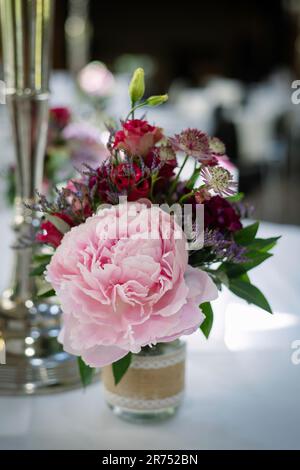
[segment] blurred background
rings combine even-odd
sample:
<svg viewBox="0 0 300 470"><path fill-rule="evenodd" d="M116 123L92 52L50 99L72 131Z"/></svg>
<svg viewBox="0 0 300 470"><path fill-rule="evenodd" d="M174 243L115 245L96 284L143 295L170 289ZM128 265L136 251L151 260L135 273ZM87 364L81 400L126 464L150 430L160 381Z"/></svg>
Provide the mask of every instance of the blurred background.
<svg viewBox="0 0 300 470"><path fill-rule="evenodd" d="M152 2L148 4L136 1L115 3L92 0L58 0L56 10L53 56L54 71L51 79L52 106L70 108L73 121L87 122L101 126L108 116L116 118L125 115L128 105L127 87L130 74L138 66L144 66L148 81L147 95L169 92L170 99L167 105L149 112L148 119L164 126L168 134L173 134L188 126L197 127L221 138L227 146L227 153L239 172L240 189L256 207L255 217L274 222L300 225L300 214L298 202L300 198L300 105L292 103L292 84L300 75L300 0L246 0L242 2L233 0L186 1L180 6L172 2ZM13 158L6 106L0 105L0 130L1 154L0 165L2 190L7 192L7 182L10 177L6 166ZM93 63L85 68L91 61L99 61L103 64ZM3 71L0 58L0 80Z"/></svg>

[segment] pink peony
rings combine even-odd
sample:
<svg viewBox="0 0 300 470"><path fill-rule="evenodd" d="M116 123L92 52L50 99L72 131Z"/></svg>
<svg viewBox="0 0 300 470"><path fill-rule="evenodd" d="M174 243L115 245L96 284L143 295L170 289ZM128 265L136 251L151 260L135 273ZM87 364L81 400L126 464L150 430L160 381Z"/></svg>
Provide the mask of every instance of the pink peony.
<svg viewBox="0 0 300 470"><path fill-rule="evenodd" d="M138 353L143 346L170 341L195 331L205 318L199 308L200 303L213 300L217 297L217 289L207 274L188 265L188 256L184 234L171 216L157 207L148 207L138 202L109 208L90 218L83 224L73 228L64 237L61 244L56 251L47 269L47 279L53 286L61 302L63 311L63 328L59 337L66 351L81 356L88 365L100 367L109 364L123 357L129 352Z"/></svg>
<svg viewBox="0 0 300 470"><path fill-rule="evenodd" d="M115 136L114 148L122 149L132 156L146 156L152 147L163 138L162 130L159 127L152 126L145 120L134 119L123 123L123 129L117 132Z"/></svg>

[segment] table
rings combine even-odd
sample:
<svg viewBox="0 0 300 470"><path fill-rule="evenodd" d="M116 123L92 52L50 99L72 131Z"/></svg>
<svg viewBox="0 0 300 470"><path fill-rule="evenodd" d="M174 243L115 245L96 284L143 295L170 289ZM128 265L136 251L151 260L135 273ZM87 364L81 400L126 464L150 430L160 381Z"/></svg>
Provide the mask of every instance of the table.
<svg viewBox="0 0 300 470"><path fill-rule="evenodd" d="M113 415L103 401L101 384L94 384L85 391L78 390L50 396L34 397L0 397L0 449L238 449L300 449L300 365L294 365L291 359L293 341L300 340L300 269L300 228L296 227L262 223L260 232L261 236L283 235L276 249L276 255L255 271L252 280L266 293L275 313L274 317L247 305L226 291L218 300L215 311L216 323L212 340L207 343L198 333L188 338L189 347L186 396L185 401L177 416L167 422L143 425L123 422ZM2 235L0 240L1 256L0 287L4 287L11 256L7 248L10 237L7 226L10 215L7 211L2 211Z"/></svg>

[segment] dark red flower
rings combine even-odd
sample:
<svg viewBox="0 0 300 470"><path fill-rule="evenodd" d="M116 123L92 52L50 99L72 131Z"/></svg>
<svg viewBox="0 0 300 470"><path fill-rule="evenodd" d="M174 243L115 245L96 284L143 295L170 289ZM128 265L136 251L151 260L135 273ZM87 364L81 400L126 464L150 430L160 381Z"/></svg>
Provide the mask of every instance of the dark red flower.
<svg viewBox="0 0 300 470"><path fill-rule="evenodd" d="M149 181L145 178L141 169L136 163L130 164L126 162L117 165L112 168L110 177L112 182L116 187L118 191L122 192L126 192L128 196L128 200L132 201L138 199L142 197L147 197L149 193Z"/></svg>
<svg viewBox="0 0 300 470"><path fill-rule="evenodd" d="M36 235L36 240L41 243L51 245L56 248L59 246L64 235L49 221L43 221L40 227L41 231ZM56 213L52 215L63 220L71 226L73 226L73 221L67 214Z"/></svg>
<svg viewBox="0 0 300 470"><path fill-rule="evenodd" d="M239 215L236 212L230 203L225 199L219 196L214 196L209 200L205 202L204 210L205 228L218 229L222 231L227 230L231 232L234 232L242 228Z"/></svg>
<svg viewBox="0 0 300 470"><path fill-rule="evenodd" d="M150 172L157 170L159 167L158 174L158 179L154 187L154 192L158 193L163 191L169 183L171 178L175 175L174 171L177 166L177 162L176 158L168 160L161 160L159 153L159 149L155 148L156 149L152 149L144 159L145 165L149 168Z"/></svg>
<svg viewBox="0 0 300 470"><path fill-rule="evenodd" d="M133 189L130 190L128 194L128 201L135 201L139 199L148 197L149 195L150 185L148 180L144 179L142 182Z"/></svg>
<svg viewBox="0 0 300 470"><path fill-rule="evenodd" d="M94 194L98 195L102 202L108 202L109 198L108 196L110 189L109 183L110 177L110 171L106 165L101 165L90 177L89 175L88 184L89 189L94 191Z"/></svg>
<svg viewBox="0 0 300 470"><path fill-rule="evenodd" d="M57 127L62 130L70 122L71 114L68 108L64 107L56 107L50 109L50 123L51 123Z"/></svg>

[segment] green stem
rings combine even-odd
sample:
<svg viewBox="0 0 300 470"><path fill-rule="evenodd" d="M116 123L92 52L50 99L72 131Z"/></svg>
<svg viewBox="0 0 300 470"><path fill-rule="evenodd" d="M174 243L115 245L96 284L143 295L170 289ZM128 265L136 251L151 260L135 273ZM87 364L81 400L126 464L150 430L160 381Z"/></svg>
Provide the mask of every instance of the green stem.
<svg viewBox="0 0 300 470"><path fill-rule="evenodd" d="M151 183L150 196L150 200L153 201L153 189L156 179L155 181L155 177L151 176Z"/></svg>
<svg viewBox="0 0 300 470"><path fill-rule="evenodd" d="M132 119L135 119L135 115L134 110L135 106L135 102L132 101L131 104L131 111L132 111L131 113Z"/></svg>
<svg viewBox="0 0 300 470"><path fill-rule="evenodd" d="M178 173L177 174L175 179L172 184L170 188L169 194L172 194L174 190L175 189L178 182L180 176L187 161L189 156L187 155L186 155L182 165Z"/></svg>
<svg viewBox="0 0 300 470"><path fill-rule="evenodd" d="M192 191L182 196L179 200L179 204L180 204L185 200L191 197L192 195L193 197L194 191Z"/></svg>
<svg viewBox="0 0 300 470"><path fill-rule="evenodd" d="M141 103L132 107L125 120L125 123L129 118L131 114L134 118L134 112L138 109L143 107L147 104L146 103L145 101Z"/></svg>

